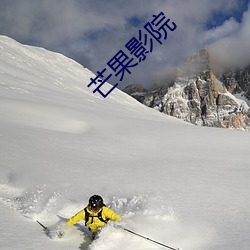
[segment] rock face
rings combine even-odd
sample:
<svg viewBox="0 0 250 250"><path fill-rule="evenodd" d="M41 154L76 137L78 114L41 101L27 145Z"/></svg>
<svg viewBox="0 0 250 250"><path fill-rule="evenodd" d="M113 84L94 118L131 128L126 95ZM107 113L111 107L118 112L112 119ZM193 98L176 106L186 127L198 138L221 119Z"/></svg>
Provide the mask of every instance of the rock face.
<svg viewBox="0 0 250 250"><path fill-rule="evenodd" d="M150 107L154 108L166 114L179 118L197 125L216 127L244 129L250 128L250 110L246 102L237 98L232 94L241 93L248 97L250 96L249 86L250 84L250 67L247 69L215 75L210 66L209 54L207 50L203 49L186 60L177 71L177 77L171 87L154 88L148 91L144 90L142 87L135 92L129 93L139 101Z"/></svg>
<svg viewBox="0 0 250 250"><path fill-rule="evenodd" d="M250 100L250 66L249 66L244 69L228 70L228 71L221 74L218 74L218 79L223 82L230 93L234 94L241 93L249 100Z"/></svg>
<svg viewBox="0 0 250 250"><path fill-rule="evenodd" d="M124 89L122 90L126 93L132 96L137 100L140 102L143 102L144 100L144 95L147 91L148 90L144 89L143 85L139 84L132 84L128 86Z"/></svg>

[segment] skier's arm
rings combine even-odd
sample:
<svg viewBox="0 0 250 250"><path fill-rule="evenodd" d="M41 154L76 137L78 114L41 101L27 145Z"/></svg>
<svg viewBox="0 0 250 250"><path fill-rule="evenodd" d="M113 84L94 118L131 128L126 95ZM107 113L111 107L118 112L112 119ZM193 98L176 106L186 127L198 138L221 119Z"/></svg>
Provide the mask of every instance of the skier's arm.
<svg viewBox="0 0 250 250"><path fill-rule="evenodd" d="M86 211L82 210L80 211L69 219L67 222L67 224L73 225L80 221L80 220L84 220L85 216L85 212Z"/></svg>
<svg viewBox="0 0 250 250"><path fill-rule="evenodd" d="M122 219L120 215L117 214L112 210L106 207L105 208L105 216L106 218L111 220L114 221L121 222Z"/></svg>

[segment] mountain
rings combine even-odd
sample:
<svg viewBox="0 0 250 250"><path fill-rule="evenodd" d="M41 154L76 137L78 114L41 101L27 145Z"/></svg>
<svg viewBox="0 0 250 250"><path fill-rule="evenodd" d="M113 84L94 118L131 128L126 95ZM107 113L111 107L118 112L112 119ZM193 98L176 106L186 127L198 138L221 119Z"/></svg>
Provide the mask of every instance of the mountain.
<svg viewBox="0 0 250 250"><path fill-rule="evenodd" d="M250 97L250 64L248 67L235 69L227 70L226 70L222 73L218 73L217 75L218 79L224 83L228 91L233 94L239 94L243 97L245 97L248 101L249 103Z"/></svg>
<svg viewBox="0 0 250 250"><path fill-rule="evenodd" d="M52 230L66 222L58 217L68 218L86 206L91 195L100 194L107 205L123 217L121 225L133 231L174 248L180 247L186 250L233 250L237 249L248 250L250 245L250 230L248 221L250 217L250 195L249 148L250 134L240 131L195 126L159 112L140 103L130 96L117 89L104 98L87 86L94 74L81 65L62 55L41 48L23 45L7 37L0 36L0 203L1 222L0 248L6 250L48 249L73 250L77 249L86 250L159 250L163 248L115 227L110 223L102 231L98 239L91 243L85 233L87 229L83 221L73 227L65 229L65 236L61 239L49 239L35 220L39 220ZM111 85L107 84L104 90L110 89Z"/></svg>
<svg viewBox="0 0 250 250"><path fill-rule="evenodd" d="M175 80L171 86L152 87L153 89L140 91L137 87L136 91L132 91L132 85L123 90L147 106L154 108L168 115L176 117L188 122L198 125L213 127L244 129L249 129L250 125L250 110L247 103L250 96L250 76L249 72L250 67L221 73L215 73L209 53L205 48L192 56L186 59L184 63L177 69L177 75Z"/></svg>

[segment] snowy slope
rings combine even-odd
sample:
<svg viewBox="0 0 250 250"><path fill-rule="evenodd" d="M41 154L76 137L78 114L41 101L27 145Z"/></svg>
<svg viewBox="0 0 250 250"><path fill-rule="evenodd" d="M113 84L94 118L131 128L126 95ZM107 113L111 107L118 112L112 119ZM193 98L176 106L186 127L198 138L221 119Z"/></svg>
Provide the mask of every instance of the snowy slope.
<svg viewBox="0 0 250 250"><path fill-rule="evenodd" d="M134 250L138 249L149 250L163 248L145 240L108 225L102 232L99 239L91 244L79 227L72 227L63 240L51 240L42 232L42 228L36 223L37 219L52 227L59 219L57 215L68 218L85 206L90 195L96 193L102 195L107 205L123 216L122 225L148 237L174 247L181 247L186 250L208 250L217 249L224 250L249 250L250 187L249 146L250 136L247 132L196 127L159 113L140 104L116 88L105 100L99 93L92 94L93 88L87 88L92 73L75 62L61 55L38 48L21 45L8 37L0 36L0 198L1 224L0 249L81 249L100 250L109 249ZM107 84L107 91L112 86Z"/></svg>

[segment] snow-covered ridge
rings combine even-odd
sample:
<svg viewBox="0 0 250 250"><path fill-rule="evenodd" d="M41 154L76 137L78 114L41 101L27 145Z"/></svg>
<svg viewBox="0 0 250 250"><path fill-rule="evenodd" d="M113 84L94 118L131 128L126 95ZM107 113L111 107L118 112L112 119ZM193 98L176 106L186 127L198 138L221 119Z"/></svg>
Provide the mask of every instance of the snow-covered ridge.
<svg viewBox="0 0 250 250"><path fill-rule="evenodd" d="M0 83L3 87L13 90L14 92L28 94L34 94L40 86L44 92L47 88L50 91L55 90L60 92L73 91L78 94L82 92L86 96L90 96L94 99L103 99L102 95L94 94L92 93L93 89L86 87L90 81L90 78L95 76L91 71L69 58L68 58L61 54L49 51L39 47L23 45L8 37L4 36L0 36L0 58L1 62L0 69L1 76ZM114 94L109 99L123 103L132 105L136 105L132 98L126 97L126 95L117 89ZM112 86L108 83L102 86L104 90L109 90ZM20 81L15 82L15 78ZM11 75L13 79L9 78Z"/></svg>
<svg viewBox="0 0 250 250"><path fill-rule="evenodd" d="M1 107L2 113L7 107L9 111L1 119L14 120L21 124L30 126L74 133L80 133L89 129L88 123L82 120L72 118L72 114L75 110L69 110L66 106L63 111L56 107L52 107L49 103L63 100L67 103L67 95L70 93L75 96L82 99L82 103L104 102L104 98L97 93L93 94L93 89L87 87L91 77L95 77L92 72L74 61L58 53L48 51L42 48L24 45L19 43L14 40L4 36L0 36L0 72L1 76L0 80L1 94ZM136 107L141 105L119 90L115 90L113 94L109 96L107 102L116 105L124 105L130 108ZM104 91L110 89L111 85L107 83L102 87ZM32 100L33 106L29 105ZM19 98L13 98L14 96ZM22 99L21 103L19 99Z"/></svg>

